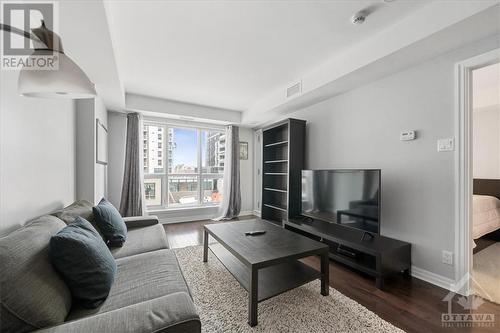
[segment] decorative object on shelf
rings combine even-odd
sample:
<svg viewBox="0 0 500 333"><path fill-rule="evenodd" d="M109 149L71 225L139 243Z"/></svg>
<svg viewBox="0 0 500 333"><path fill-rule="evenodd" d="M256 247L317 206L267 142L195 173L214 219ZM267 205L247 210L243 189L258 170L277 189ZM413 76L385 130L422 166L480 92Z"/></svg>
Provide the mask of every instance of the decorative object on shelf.
<svg viewBox="0 0 500 333"><path fill-rule="evenodd" d="M239 142L240 147L240 151L239 158L241 160L248 160L248 142Z"/></svg>
<svg viewBox="0 0 500 333"><path fill-rule="evenodd" d="M108 131L106 127L101 123L99 119L96 119L96 163L106 165L108 164L107 143L107 139Z"/></svg>
<svg viewBox="0 0 500 333"><path fill-rule="evenodd" d="M32 33L4 24L0 24L0 30L23 36L28 39L33 41L34 50L25 60L18 79L18 91L21 95L29 97L79 99L88 98L92 98L96 96L95 87L83 70L71 59L64 53L61 38L47 27L43 19L39 28L32 29ZM48 66L41 67L38 61L44 58ZM23 52L31 50L30 49L21 49ZM36 64L35 69L32 64Z"/></svg>

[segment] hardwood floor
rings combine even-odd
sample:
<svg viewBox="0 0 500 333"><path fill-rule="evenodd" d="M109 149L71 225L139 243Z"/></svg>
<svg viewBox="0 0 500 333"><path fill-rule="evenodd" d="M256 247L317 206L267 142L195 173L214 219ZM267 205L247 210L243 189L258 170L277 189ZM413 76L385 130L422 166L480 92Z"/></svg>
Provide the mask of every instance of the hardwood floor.
<svg viewBox="0 0 500 333"><path fill-rule="evenodd" d="M455 296L451 305L452 313L477 314L491 314L495 317L491 327L442 327L441 315L448 313L448 303L442 300L447 296L448 291L412 277L395 276L386 280L384 291L378 290L375 286L374 278L362 274L336 262L330 261L330 286L356 301L394 325L408 332L416 332L420 333L433 332L500 332L500 305L486 301L476 310L465 310L458 302L459 297ZM203 241L203 225L211 223L225 223L205 220L201 221L165 225L166 234L171 248L178 248L187 246L202 245ZM316 257L310 257L302 260L316 269L320 269L320 260ZM239 217L239 221L257 218L253 216Z"/></svg>

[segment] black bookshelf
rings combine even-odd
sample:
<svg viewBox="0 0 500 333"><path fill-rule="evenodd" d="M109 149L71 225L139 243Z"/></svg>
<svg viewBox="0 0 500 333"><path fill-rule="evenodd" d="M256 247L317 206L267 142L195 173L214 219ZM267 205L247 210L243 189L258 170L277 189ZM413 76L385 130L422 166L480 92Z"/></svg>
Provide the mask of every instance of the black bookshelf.
<svg viewBox="0 0 500 333"><path fill-rule="evenodd" d="M263 129L263 136L262 147L263 151L262 180L262 200L261 215L262 219L273 222L281 226L283 219L296 216L300 214L301 196L301 170L304 169L305 136L306 122L302 120L294 119L288 119L271 125Z"/></svg>

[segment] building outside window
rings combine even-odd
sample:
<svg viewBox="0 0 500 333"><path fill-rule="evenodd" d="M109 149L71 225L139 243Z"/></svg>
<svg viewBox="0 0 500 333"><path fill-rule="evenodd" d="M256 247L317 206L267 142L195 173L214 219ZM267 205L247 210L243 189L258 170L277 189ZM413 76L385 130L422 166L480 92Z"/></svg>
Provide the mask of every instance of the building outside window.
<svg viewBox="0 0 500 333"><path fill-rule="evenodd" d="M225 148L225 133L221 130L198 128L185 128L150 122L145 121L144 130L144 179L146 194L146 205L152 209L215 205L219 204L222 198L221 194L223 179Z"/></svg>

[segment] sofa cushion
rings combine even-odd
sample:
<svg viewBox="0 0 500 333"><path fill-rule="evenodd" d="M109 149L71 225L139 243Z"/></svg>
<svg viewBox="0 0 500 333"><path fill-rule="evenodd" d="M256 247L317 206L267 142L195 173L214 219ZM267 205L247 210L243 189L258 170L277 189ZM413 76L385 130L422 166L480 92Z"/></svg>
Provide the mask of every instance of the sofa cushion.
<svg viewBox="0 0 500 333"><path fill-rule="evenodd" d="M127 237L127 228L124 221L122 217L118 211L110 202L103 198L97 206L93 207L94 216L96 223L104 236L106 240L108 245L112 247L118 247L122 246L125 241Z"/></svg>
<svg viewBox="0 0 500 333"><path fill-rule="evenodd" d="M33 220L5 237L0 238L0 291L1 309L0 332L22 332L63 323L71 307L71 294L65 283L53 268L49 258L49 244L50 238L65 226L64 222L56 217L47 215Z"/></svg>
<svg viewBox="0 0 500 333"><path fill-rule="evenodd" d="M115 258L122 258L124 257L143 253L163 249L167 249L168 247L167 239L162 224L155 224L147 227L135 228L129 229L127 233L127 240L122 247L110 248L111 252Z"/></svg>
<svg viewBox="0 0 500 333"><path fill-rule="evenodd" d="M37 333L56 333L107 332L132 333L141 332L168 333L201 333L201 323L195 306L192 300L188 294L184 292L177 292L143 302L134 304L115 311L111 311L95 316L90 316L82 318L78 320L69 321L61 325L37 331Z"/></svg>
<svg viewBox="0 0 500 333"><path fill-rule="evenodd" d="M74 298L82 306L88 308L94 308L100 305L106 298L110 290L114 280L116 272L116 265L115 261L106 245L94 227L87 221L81 217L77 217L74 222L66 226L50 239L50 245L49 254L52 262L57 271L62 275Z"/></svg>
<svg viewBox="0 0 500 333"><path fill-rule="evenodd" d="M108 297L98 309L90 310L79 308L73 309L68 318L71 320L94 314L99 314L114 310L177 292L183 292L190 293L183 276L175 254L172 250L166 249L132 256L123 258L117 260L118 270L117 276Z"/></svg>
<svg viewBox="0 0 500 333"><path fill-rule="evenodd" d="M85 200L79 200L64 208L51 214L62 220L67 224L69 224L73 222L78 215L93 224L94 220L93 209L93 204Z"/></svg>

